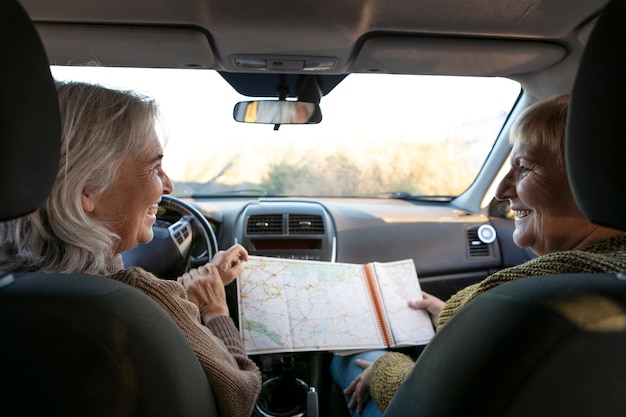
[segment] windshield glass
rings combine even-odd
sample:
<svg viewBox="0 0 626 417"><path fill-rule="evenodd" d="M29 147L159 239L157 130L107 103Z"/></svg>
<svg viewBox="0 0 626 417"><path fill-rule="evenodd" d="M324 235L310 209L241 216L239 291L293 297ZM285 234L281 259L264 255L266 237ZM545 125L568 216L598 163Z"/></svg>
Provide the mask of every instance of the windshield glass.
<svg viewBox="0 0 626 417"><path fill-rule="evenodd" d="M88 81L116 88L129 89L151 96L159 103L167 136L163 166L175 185L174 195L179 197L223 194L236 195L331 196L454 196L463 192L473 181L491 149L495 139L520 92L519 83L503 78L493 78L366 74L350 74L320 102L322 120L320 124L298 125L282 125L275 131L273 125L237 123L233 118L233 108L237 102L253 99L239 94L215 71L191 69L148 69L52 66L54 79Z"/></svg>

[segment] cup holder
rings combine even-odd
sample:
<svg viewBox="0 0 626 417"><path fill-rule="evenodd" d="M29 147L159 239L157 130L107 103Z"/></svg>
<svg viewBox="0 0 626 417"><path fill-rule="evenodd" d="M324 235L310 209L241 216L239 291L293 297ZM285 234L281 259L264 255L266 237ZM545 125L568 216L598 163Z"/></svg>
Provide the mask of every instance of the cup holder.
<svg viewBox="0 0 626 417"><path fill-rule="evenodd" d="M255 408L261 417L302 417L306 416L307 404L307 395L309 388L305 382L298 378L278 376L268 379L263 383L261 392Z"/></svg>

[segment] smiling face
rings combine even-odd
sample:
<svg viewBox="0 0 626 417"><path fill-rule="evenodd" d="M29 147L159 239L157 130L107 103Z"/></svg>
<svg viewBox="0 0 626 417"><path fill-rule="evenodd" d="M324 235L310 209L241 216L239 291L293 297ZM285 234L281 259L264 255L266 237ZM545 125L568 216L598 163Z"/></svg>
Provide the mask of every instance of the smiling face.
<svg viewBox="0 0 626 417"><path fill-rule="evenodd" d="M148 243L153 237L152 227L155 223L158 204L163 194L170 194L173 190L173 186L169 178L162 169L161 162L163 155L162 147L153 129L149 139L149 144L145 152L138 156L127 156L121 162L115 182L102 193L97 195L85 189L82 196L83 209L97 219L111 231L120 237L120 241L114 251L114 255L130 249L141 243Z"/></svg>
<svg viewBox="0 0 626 417"><path fill-rule="evenodd" d="M539 255L562 250L569 250L577 247L594 228L578 209L570 189L566 173L557 162L555 151L540 145L532 145L521 137L514 143L510 160L511 168L498 186L495 197L501 200L508 199L515 216L515 229L512 236L517 246L530 248Z"/></svg>

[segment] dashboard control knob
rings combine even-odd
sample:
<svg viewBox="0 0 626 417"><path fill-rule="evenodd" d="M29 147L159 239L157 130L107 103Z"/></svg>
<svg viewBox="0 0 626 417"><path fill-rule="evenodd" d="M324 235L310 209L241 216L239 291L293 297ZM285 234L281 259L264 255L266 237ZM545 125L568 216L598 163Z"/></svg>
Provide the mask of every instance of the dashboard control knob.
<svg viewBox="0 0 626 417"><path fill-rule="evenodd" d="M490 244L494 242L496 238L496 230L491 225L485 224L483 225L482 225L478 228L477 233L479 240L485 244Z"/></svg>

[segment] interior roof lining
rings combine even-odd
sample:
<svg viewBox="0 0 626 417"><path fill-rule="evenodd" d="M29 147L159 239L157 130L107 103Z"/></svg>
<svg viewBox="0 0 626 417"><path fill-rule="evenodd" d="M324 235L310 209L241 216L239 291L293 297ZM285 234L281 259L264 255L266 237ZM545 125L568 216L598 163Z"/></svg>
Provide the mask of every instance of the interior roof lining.
<svg viewBox="0 0 626 417"><path fill-rule="evenodd" d="M545 68L559 62L565 55L565 49L558 45L537 41L484 39L442 38L437 37L385 35L379 34L365 39L352 62L340 62L336 69L319 74L341 74L349 72L411 73L449 75L503 76ZM52 65L83 65L95 62L105 66L147 66L161 68L207 68L236 72L230 62L218 62L209 40L204 32L196 28L123 25L98 25L38 23L37 27L44 41Z"/></svg>

